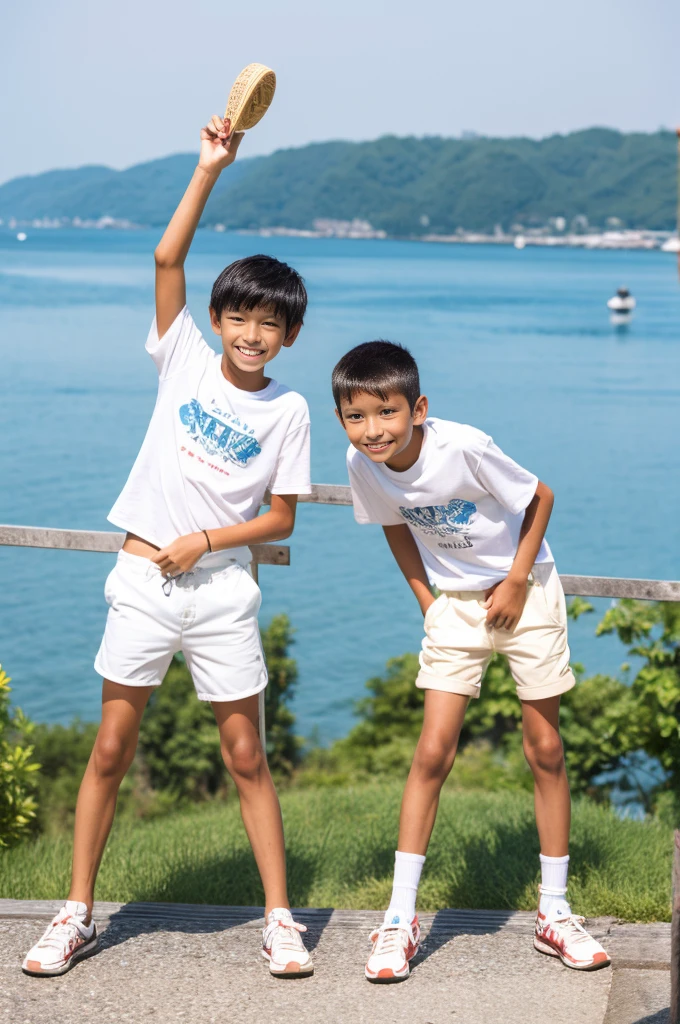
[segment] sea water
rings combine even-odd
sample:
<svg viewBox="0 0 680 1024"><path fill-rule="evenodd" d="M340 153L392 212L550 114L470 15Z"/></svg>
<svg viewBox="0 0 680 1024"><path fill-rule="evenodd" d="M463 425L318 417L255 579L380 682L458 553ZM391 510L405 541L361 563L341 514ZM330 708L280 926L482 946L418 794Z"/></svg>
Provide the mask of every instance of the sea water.
<svg viewBox="0 0 680 1024"><path fill-rule="evenodd" d="M253 252L266 251L296 266L306 278L311 301L304 329L293 349L281 351L274 368L275 376L307 396L312 416L312 478L317 483L346 483L344 434L333 415L330 371L344 350L379 336L407 344L417 358L432 414L473 424L490 433L503 449L546 481L557 495L548 537L561 572L575 574L680 579L678 399L680 395L680 296L675 259L667 254L456 246L402 242L268 238L199 232L187 265L189 306L214 347L207 311L211 283L227 262ZM143 345L153 313L153 251L159 232L47 231L30 231L22 244L12 232L0 233L0 363L1 369L0 522L96 530L114 529L105 521L142 441L155 398L156 373ZM357 526L350 508L302 505L291 540L291 567L262 567L263 621L285 611L294 625L299 678L293 705L301 734L326 740L345 734L352 722L352 704L389 658L419 647L423 626L416 603L392 561L379 527ZM115 555L0 547L0 663L13 678L14 700L37 720L97 719L101 683L91 667L106 617L102 586ZM596 613L571 626L572 655L589 672L617 672L627 653L617 640L592 635L607 602L599 600ZM621 284L630 288L639 306L627 330L610 325L606 301Z"/></svg>

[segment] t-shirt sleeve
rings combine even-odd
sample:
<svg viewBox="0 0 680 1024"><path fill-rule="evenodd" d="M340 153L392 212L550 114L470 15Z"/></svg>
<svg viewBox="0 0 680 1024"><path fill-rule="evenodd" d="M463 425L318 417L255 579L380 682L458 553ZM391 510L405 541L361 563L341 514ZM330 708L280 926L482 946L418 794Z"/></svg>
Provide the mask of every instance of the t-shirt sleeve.
<svg viewBox="0 0 680 1024"><path fill-rule="evenodd" d="M154 319L146 343L146 350L151 356L158 370L159 377L163 379L173 375L181 370L198 356L213 356L214 352L206 342L185 305L165 334L159 340L156 317Z"/></svg>
<svg viewBox="0 0 680 1024"><path fill-rule="evenodd" d="M512 514L518 514L524 511L535 495L539 478L515 462L489 439L484 449L476 471L477 480L498 502Z"/></svg>
<svg viewBox="0 0 680 1024"><path fill-rule="evenodd" d="M347 458L347 466L353 502L355 520L360 524L401 525L405 522L395 510L390 507L379 487L378 483L370 478L369 474L354 455L355 449L350 448Z"/></svg>
<svg viewBox="0 0 680 1024"><path fill-rule="evenodd" d="M301 405L293 419L283 442L269 489L274 494L311 494L310 446L310 428L309 415L306 403L301 399Z"/></svg>

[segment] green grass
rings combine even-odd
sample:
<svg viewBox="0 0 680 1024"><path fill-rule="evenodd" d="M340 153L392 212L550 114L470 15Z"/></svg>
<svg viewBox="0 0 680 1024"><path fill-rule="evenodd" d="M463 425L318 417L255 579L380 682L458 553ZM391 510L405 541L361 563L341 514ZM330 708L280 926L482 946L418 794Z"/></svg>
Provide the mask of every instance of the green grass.
<svg viewBox="0 0 680 1024"><path fill-rule="evenodd" d="M242 905L262 904L262 890L235 800L213 803L152 821L122 824L115 828L103 860L97 893L98 899L123 902L137 900ZM371 908L384 906L389 898L402 783L358 787L293 790L281 794L286 829L291 903L300 906ZM445 788L420 890L419 905L423 911L445 907L535 909L538 874L538 848L531 796L521 793L458 792ZM570 898L578 913L614 915L627 921L669 920L672 841L670 830L655 822L625 821L593 803L582 801L574 805ZM0 897L63 899L68 887L71 842L64 838L41 838L0 854Z"/></svg>

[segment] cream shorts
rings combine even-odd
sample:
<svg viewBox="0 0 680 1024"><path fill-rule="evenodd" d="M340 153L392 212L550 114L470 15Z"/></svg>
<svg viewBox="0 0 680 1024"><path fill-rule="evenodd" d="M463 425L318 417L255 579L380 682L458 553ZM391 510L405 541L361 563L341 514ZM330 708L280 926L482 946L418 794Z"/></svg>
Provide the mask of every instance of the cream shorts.
<svg viewBox="0 0 680 1024"><path fill-rule="evenodd" d="M486 623L487 610L482 607L484 591L444 592L428 609L424 620L425 633L420 656L420 671L416 681L417 687L479 697L482 677L492 654L497 652L507 656L519 698L523 700L536 700L564 693L576 684L569 664L570 654L567 638L566 602L557 571L552 564L535 565L527 587L527 599L522 615L514 631L489 628Z"/></svg>
<svg viewBox="0 0 680 1024"><path fill-rule="evenodd" d="M131 686L157 686L162 682L174 654L183 652L199 699L205 701L225 701L242 699L257 693L267 685L267 676L257 619L261 601L260 591L247 569L232 560L207 568L198 568L171 581L164 578L155 564L148 559L121 551L114 568L106 580L105 595L109 610L103 639L95 661L95 671L110 681Z"/></svg>

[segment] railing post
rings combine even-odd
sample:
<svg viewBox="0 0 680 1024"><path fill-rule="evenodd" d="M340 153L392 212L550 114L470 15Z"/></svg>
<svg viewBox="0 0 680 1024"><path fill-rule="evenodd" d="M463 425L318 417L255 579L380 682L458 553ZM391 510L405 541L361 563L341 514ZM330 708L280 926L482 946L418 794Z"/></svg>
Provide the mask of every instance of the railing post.
<svg viewBox="0 0 680 1024"><path fill-rule="evenodd" d="M258 721L260 742L266 760L266 730L265 707L265 697L266 689L262 689L258 695ZM259 585L259 573L257 561L253 560L250 564L251 574L255 582Z"/></svg>
<svg viewBox="0 0 680 1024"><path fill-rule="evenodd" d="M670 1024L680 1024L680 830L675 830L674 835L674 850L672 884L672 913L671 936L671 987Z"/></svg>

